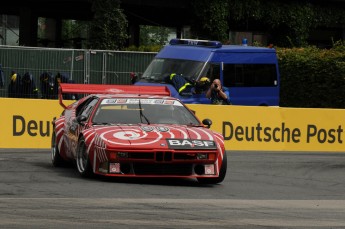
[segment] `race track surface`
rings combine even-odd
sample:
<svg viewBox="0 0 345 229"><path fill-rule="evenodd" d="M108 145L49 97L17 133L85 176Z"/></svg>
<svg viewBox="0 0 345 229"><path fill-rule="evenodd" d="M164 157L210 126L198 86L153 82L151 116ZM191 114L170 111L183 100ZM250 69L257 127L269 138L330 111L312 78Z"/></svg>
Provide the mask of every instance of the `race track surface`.
<svg viewBox="0 0 345 229"><path fill-rule="evenodd" d="M45 150L34 151L30 150L0 150L0 228L209 228L340 228L345 228L345 153L307 152L236 152L228 151L228 173L223 183L216 185L199 185L195 179L120 179L96 177L91 179L84 179L79 176L74 166L56 168L51 165L49 151Z"/></svg>

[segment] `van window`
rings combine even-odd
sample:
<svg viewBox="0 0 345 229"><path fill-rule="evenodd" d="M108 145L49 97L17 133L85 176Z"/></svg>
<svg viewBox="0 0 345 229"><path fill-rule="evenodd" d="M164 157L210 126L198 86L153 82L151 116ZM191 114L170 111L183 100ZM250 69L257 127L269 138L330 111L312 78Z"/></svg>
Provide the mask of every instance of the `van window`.
<svg viewBox="0 0 345 229"><path fill-rule="evenodd" d="M207 79L208 77L211 83L214 79L218 78L219 80L220 76L220 64L216 63L211 63L210 65L210 63L206 65L206 67L201 75L201 77L205 77L206 75Z"/></svg>
<svg viewBox="0 0 345 229"><path fill-rule="evenodd" d="M223 82L224 86L229 87L273 87L277 86L277 73L275 64L224 64L223 77Z"/></svg>
<svg viewBox="0 0 345 229"><path fill-rule="evenodd" d="M160 83L164 82L164 78L168 76L173 73L182 74L187 80L191 81L196 80L201 71L204 64L203 62L187 60L171 59L165 59L155 58L150 64L141 77L141 81L146 80L144 81Z"/></svg>

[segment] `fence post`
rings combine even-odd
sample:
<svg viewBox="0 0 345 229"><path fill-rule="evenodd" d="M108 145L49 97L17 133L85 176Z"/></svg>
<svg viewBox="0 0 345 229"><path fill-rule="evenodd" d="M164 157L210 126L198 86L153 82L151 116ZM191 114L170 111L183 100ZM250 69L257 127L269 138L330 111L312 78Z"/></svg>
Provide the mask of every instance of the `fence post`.
<svg viewBox="0 0 345 229"><path fill-rule="evenodd" d="M102 68L102 84L106 84L106 80L107 64L107 56L106 52L103 52Z"/></svg>

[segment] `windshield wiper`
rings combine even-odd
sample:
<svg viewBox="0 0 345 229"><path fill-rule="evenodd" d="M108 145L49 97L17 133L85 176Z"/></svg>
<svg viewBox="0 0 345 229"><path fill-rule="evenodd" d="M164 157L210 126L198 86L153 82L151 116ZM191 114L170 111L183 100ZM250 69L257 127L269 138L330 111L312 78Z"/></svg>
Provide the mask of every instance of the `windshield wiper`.
<svg viewBox="0 0 345 229"><path fill-rule="evenodd" d="M141 123L143 123L142 119L143 117L149 126L150 124L150 123L148 119L143 113L142 110L141 101L139 98L139 105L140 119Z"/></svg>
<svg viewBox="0 0 345 229"><path fill-rule="evenodd" d="M94 122L91 124L96 125L108 125L112 123L102 122Z"/></svg>
<svg viewBox="0 0 345 229"><path fill-rule="evenodd" d="M203 125L190 123L188 124L187 125L187 126L198 127L205 127Z"/></svg>

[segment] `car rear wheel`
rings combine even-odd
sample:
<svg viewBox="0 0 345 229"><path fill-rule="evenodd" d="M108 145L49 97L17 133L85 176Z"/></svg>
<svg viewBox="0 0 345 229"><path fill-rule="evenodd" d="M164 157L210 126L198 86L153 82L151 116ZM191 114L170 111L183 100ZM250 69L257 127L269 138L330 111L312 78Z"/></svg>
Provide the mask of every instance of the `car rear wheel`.
<svg viewBox="0 0 345 229"><path fill-rule="evenodd" d="M225 152L223 156L223 160L221 168L220 167L219 177L215 178L197 178L198 182L202 184L214 184L221 183L224 179L226 174L227 168L227 153Z"/></svg>
<svg viewBox="0 0 345 229"><path fill-rule="evenodd" d="M82 136L78 141L77 156L76 162L78 171L82 177L89 177L93 174L90 162L89 156L87 152L87 148L85 142L85 140Z"/></svg>
<svg viewBox="0 0 345 229"><path fill-rule="evenodd" d="M52 137L51 144L51 158L53 166L58 167L62 166L64 163L64 162L61 156L59 151L57 142L56 141L56 135L54 130Z"/></svg>

